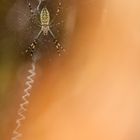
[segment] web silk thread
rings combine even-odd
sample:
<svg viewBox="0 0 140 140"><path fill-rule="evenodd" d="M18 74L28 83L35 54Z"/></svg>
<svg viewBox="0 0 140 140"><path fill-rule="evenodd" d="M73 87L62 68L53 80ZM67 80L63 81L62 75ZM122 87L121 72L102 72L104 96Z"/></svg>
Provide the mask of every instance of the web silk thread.
<svg viewBox="0 0 140 140"><path fill-rule="evenodd" d="M28 71L28 76L26 78L25 87L24 92L21 99L22 100L19 106L19 108L17 112L16 127L13 132L13 136L12 136L11 140L19 140L22 136L23 135L20 131L20 129L22 126L24 120L26 119L25 112L28 110L27 107L29 103L29 98L31 95L31 91L33 86L34 80L36 73L36 59L33 59L31 64L31 68Z"/></svg>

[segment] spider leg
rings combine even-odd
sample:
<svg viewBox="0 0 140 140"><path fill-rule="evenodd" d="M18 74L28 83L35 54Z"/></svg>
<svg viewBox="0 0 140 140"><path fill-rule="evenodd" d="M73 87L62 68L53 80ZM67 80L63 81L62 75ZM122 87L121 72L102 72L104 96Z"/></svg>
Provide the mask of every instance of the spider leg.
<svg viewBox="0 0 140 140"><path fill-rule="evenodd" d="M61 26L59 25L64 24L64 20L59 21L61 22L55 23L53 23L49 26L51 27L56 26L54 27L59 26Z"/></svg>
<svg viewBox="0 0 140 140"><path fill-rule="evenodd" d="M37 45L38 41L39 38L42 32L42 29L41 29L38 34L35 38L34 40L28 48L28 50L27 48L25 52L27 53L30 52L31 54L29 55L33 56L33 54Z"/></svg>
<svg viewBox="0 0 140 140"><path fill-rule="evenodd" d="M65 51L65 49L64 49L56 38L51 29L49 28L48 30L51 35L53 38L54 43L57 50L57 52L59 55L60 56L61 55L60 51L61 49L64 53Z"/></svg>
<svg viewBox="0 0 140 140"><path fill-rule="evenodd" d="M58 15L60 11L62 4L60 1L58 4L58 9L57 7L56 13L52 20L51 19L50 26L52 24Z"/></svg>
<svg viewBox="0 0 140 140"><path fill-rule="evenodd" d="M31 5L30 0L27 0L28 5L31 15L34 16L34 12Z"/></svg>
<svg viewBox="0 0 140 140"><path fill-rule="evenodd" d="M38 12L39 10L39 8L42 2L46 0L38 0L38 4L36 9L37 9Z"/></svg>
<svg viewBox="0 0 140 140"><path fill-rule="evenodd" d="M36 18L37 13L36 12L36 8L35 11L32 7L30 0L26 0L28 5L29 10L31 15L30 18L31 22L34 23L34 21Z"/></svg>

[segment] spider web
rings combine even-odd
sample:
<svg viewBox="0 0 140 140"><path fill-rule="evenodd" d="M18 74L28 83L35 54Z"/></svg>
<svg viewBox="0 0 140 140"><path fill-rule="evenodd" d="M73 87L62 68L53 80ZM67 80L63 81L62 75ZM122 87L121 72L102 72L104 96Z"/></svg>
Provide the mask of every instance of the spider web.
<svg viewBox="0 0 140 140"><path fill-rule="evenodd" d="M12 30L17 33L18 37L17 37L19 49L20 50L23 52L33 41L39 32L41 28L40 25L39 13L36 10L36 6L37 8L38 1L32 0L30 1L32 8L35 12L34 16L31 15L28 5L25 1L21 0L17 0L9 11L8 18L7 16L7 21L8 27ZM63 7L64 6L60 7L60 12L57 16L55 15L58 7L58 2L59 4L60 0L47 0L42 2L39 8L40 9L45 6L47 7L50 14L51 19L55 19L50 27L56 38L61 42L62 42L63 35L64 19L64 14ZM38 41L37 51L38 50L43 52L41 53L43 53L47 52L49 55L55 53L56 53L56 49L54 45L52 37L49 34L46 36L41 35Z"/></svg>

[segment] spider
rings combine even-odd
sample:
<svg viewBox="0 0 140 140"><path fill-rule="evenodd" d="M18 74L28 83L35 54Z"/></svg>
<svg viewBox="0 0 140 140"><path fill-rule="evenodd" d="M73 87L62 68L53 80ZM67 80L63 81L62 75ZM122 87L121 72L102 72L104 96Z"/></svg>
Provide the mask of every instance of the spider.
<svg viewBox="0 0 140 140"><path fill-rule="evenodd" d="M47 36L49 34L52 36L54 44L57 50L57 52L59 56L61 55L60 50L65 51L65 49L64 49L56 38L54 34L50 28L50 26L54 20L55 18L52 20L51 20L49 11L48 10L46 6L44 6L40 11L39 9L42 2L46 0L39 0L38 7L37 5L36 10L39 14L40 21L39 22L40 26L40 30L36 37L35 37L33 41L30 45L26 51L27 52L25 53L30 52L30 55L33 56L34 52L38 42L38 40L41 34L43 34L43 36ZM31 4L29 0L27 0L29 9L32 16L36 15L35 14L32 8ZM60 11L61 2L59 2L59 7L56 12L56 16L55 14L56 17Z"/></svg>

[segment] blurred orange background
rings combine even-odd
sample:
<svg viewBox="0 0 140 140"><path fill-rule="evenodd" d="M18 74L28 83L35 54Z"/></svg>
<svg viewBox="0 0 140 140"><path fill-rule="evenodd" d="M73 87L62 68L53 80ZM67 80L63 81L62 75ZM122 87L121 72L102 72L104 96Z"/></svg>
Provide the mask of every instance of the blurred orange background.
<svg viewBox="0 0 140 140"><path fill-rule="evenodd" d="M139 103L140 95L140 15L140 1L136 0L130 1L132 0L85 0L87 1L79 0L75 1L76 9L76 18L73 32L70 40L68 52L61 57L55 60L50 64L44 62L38 62L37 67L37 75L30 100L29 110L27 114L28 116L22 128L23 135L22 140L65 140L63 139L72 140L136 140L140 138L140 101ZM1 94L1 99L7 103L5 106L8 112L3 114L12 114L16 113L17 99L16 95L11 100L12 95L9 93L12 80L7 79L10 81L8 86L5 87L9 89L5 95ZM7 122L10 116L6 115L1 120L7 123L2 123L0 130L6 135L6 130L9 130L9 136L14 124L14 116L10 123L12 127L8 126ZM1 72L0 74L6 78L7 73L13 75L14 71L11 73L7 70L5 75ZM22 82L21 85L18 89L18 91L22 91ZM6 62L7 66L6 69L12 65ZM16 88L17 84L13 90L17 92ZM14 68L18 67L16 64Z"/></svg>

